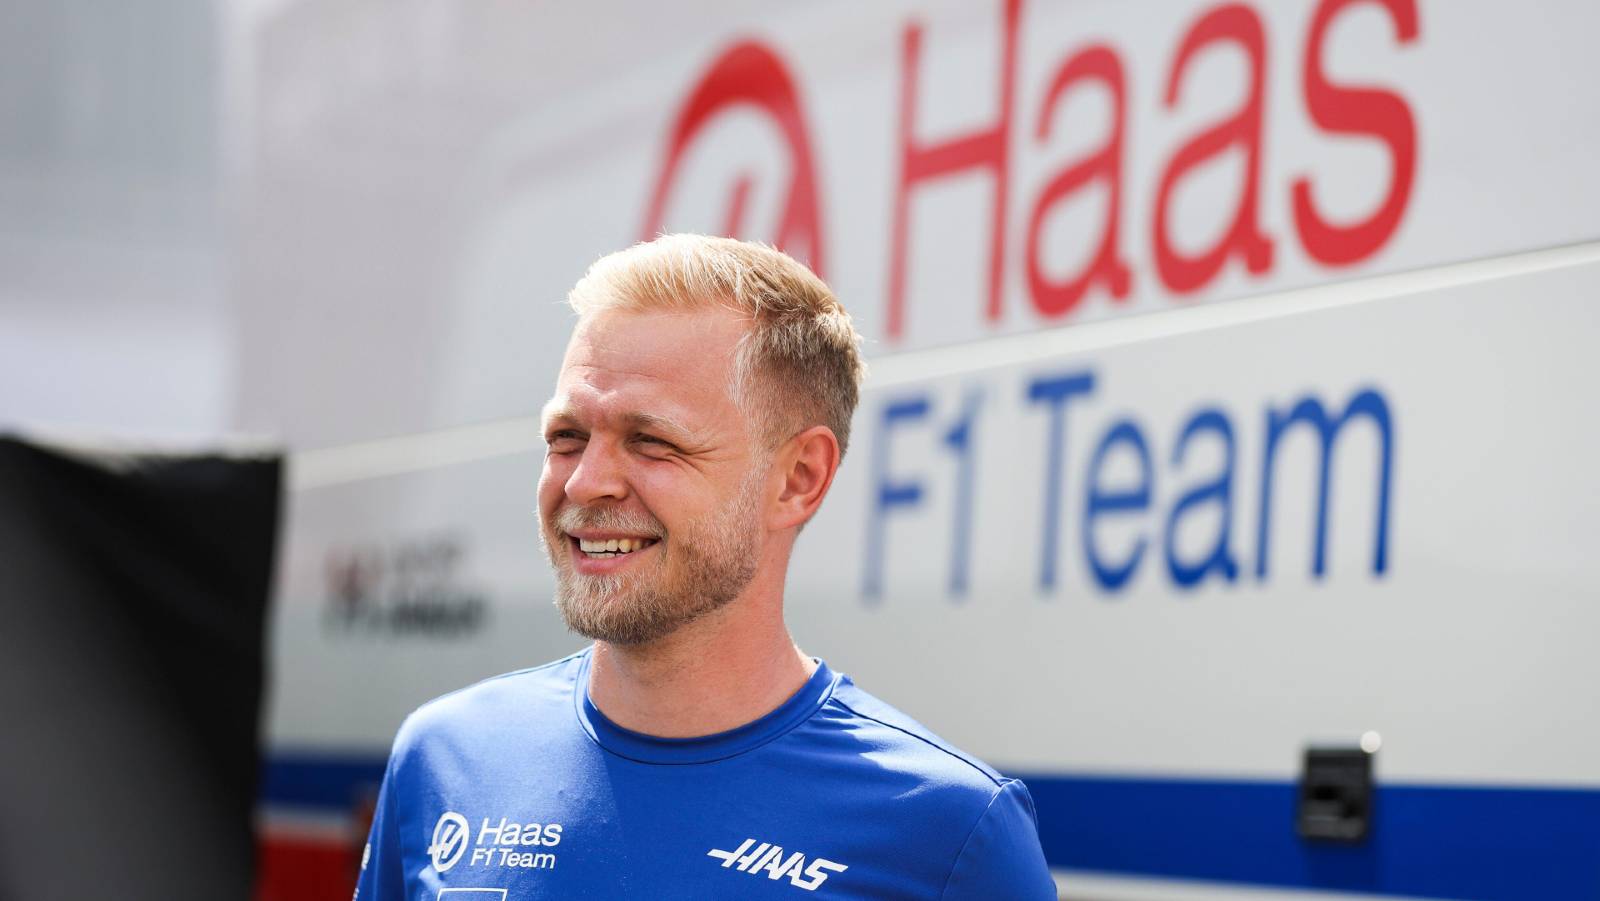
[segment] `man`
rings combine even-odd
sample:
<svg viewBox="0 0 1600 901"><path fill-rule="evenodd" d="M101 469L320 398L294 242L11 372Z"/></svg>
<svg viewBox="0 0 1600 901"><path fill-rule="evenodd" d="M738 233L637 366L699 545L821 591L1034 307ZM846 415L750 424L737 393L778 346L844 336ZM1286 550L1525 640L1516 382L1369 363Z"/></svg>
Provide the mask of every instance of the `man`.
<svg viewBox="0 0 1600 901"><path fill-rule="evenodd" d="M543 538L557 576L556 604L571 629L595 641L588 650L544 666L491 679L424 705L402 725L389 762L356 895L359 900L528 901L547 898L666 899L830 897L884 899L1053 899L1057 897L1039 845L1031 799L1023 785L966 756L793 645L781 607L787 566L797 534L823 501L845 450L863 368L851 320L826 286L801 264L770 248L724 239L677 234L600 259L568 296L579 317L543 422L548 447L539 489Z"/></svg>

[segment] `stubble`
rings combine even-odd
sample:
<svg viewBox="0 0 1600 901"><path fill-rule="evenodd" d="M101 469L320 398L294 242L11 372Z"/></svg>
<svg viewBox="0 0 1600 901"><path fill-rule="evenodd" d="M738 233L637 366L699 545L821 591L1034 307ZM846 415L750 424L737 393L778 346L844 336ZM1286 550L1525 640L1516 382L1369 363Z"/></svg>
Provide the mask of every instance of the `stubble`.
<svg viewBox="0 0 1600 901"><path fill-rule="evenodd" d="M651 643L734 601L754 577L757 562L759 479L754 471L733 500L724 507L669 534L659 522L646 513L611 508L565 505L542 523L542 537L557 577L555 604L570 630L589 639L630 646ZM651 553L654 558L623 573L596 576L577 573L569 557L576 553L566 535L576 529L597 529L658 537L659 546L634 553Z"/></svg>

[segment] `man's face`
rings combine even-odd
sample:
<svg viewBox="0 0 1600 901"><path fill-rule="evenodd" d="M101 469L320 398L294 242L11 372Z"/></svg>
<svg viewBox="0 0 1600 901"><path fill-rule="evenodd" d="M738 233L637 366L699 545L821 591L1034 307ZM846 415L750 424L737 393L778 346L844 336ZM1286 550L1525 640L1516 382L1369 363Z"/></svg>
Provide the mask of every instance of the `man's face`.
<svg viewBox="0 0 1600 901"><path fill-rule="evenodd" d="M761 514L764 468L731 393L734 351L747 326L729 310L712 309L690 313L603 311L582 319L569 346L544 423L548 449L539 488L542 536L557 576L556 603L569 627L587 637L619 644L649 643L734 600L752 579L765 536Z"/></svg>

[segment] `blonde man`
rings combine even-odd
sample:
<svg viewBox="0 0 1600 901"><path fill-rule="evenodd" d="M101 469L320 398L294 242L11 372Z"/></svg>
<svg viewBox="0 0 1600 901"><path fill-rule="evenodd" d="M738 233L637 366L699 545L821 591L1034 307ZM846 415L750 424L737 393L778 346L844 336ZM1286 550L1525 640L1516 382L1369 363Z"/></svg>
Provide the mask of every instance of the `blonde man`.
<svg viewBox="0 0 1600 901"><path fill-rule="evenodd" d="M545 666L489 680L423 706L400 729L386 775L356 897L360 901L412 899L794 899L803 891L843 899L1055 899L1026 788L958 751L795 646L785 626L782 601L787 566L798 532L824 500L844 453L863 370L854 325L826 285L802 265L772 248L727 239L675 234L599 259L568 296L579 317L544 417L547 452L539 490L543 538L557 577L556 604L570 629L594 641L590 648Z"/></svg>

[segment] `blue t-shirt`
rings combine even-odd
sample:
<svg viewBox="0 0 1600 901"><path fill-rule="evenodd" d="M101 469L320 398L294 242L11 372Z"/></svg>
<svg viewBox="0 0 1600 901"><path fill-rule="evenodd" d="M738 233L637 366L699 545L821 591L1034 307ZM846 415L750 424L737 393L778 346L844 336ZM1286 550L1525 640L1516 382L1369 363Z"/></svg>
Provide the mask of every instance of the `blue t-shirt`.
<svg viewBox="0 0 1600 901"><path fill-rule="evenodd" d="M953 748L823 664L797 693L770 714L734 730L695 739L663 739L626 730L607 720L588 699L588 651L544 666L496 677L431 702L412 714L399 731L382 787L356 893L358 901L530 901L538 899L986 899L1054 900L1057 895L1038 841L1033 804L1026 787Z"/></svg>

